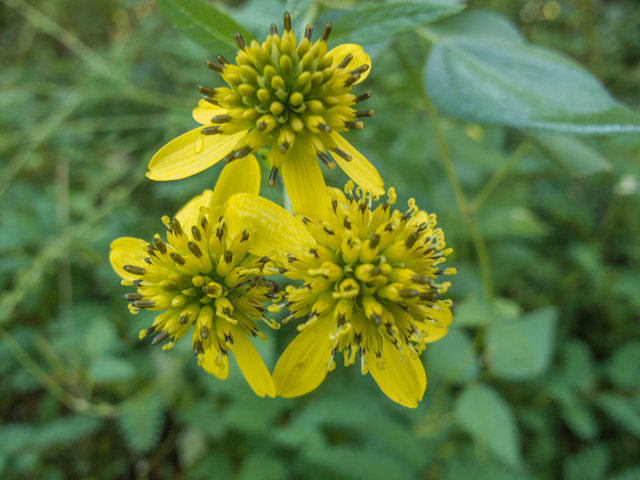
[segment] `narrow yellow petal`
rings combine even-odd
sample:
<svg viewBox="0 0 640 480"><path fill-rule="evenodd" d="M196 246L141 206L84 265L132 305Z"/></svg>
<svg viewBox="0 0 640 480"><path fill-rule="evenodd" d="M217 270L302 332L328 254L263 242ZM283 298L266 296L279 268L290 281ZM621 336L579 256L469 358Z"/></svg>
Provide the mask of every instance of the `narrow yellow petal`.
<svg viewBox="0 0 640 480"><path fill-rule="evenodd" d="M184 206L180 210L175 216L184 228L190 229L191 226L199 224L197 222L201 207L205 207L209 208L213 194L213 192L208 189L201 194L193 198Z"/></svg>
<svg viewBox="0 0 640 480"><path fill-rule="evenodd" d="M358 185L368 190L370 190L376 195L381 195L385 193L384 188L384 182L375 168L369 161L352 146L337 132L332 132L331 134L338 147L343 151L352 157L352 161L347 161L332 151L331 154L333 158L347 175Z"/></svg>
<svg viewBox="0 0 640 480"><path fill-rule="evenodd" d="M326 185L313 150L299 155L295 154L288 156L282 166L282 172L283 180L292 204L292 211L309 218L325 219L328 214L330 199L326 191Z"/></svg>
<svg viewBox="0 0 640 480"><path fill-rule="evenodd" d="M266 366L253 345L247 337L243 333L236 329L234 337L233 354L246 380L256 395L263 397L266 395L273 398L276 394L274 383L270 374Z"/></svg>
<svg viewBox="0 0 640 480"><path fill-rule="evenodd" d="M329 316L319 320L302 331L287 347L278 361L274 370L273 379L276 386L276 391L279 396L289 398L303 395L313 390L320 385L326 376L331 356L331 346L329 335L334 325L333 317Z"/></svg>
<svg viewBox="0 0 640 480"><path fill-rule="evenodd" d="M184 134L165 145L154 155L149 164L149 171L146 175L152 180L163 181L182 179L191 176L204 170L219 162L222 158L232 151L238 142L247 133L243 131L232 135L204 135L200 134L201 126Z"/></svg>
<svg viewBox="0 0 640 480"><path fill-rule="evenodd" d="M132 281L140 278L140 276L126 272L123 268L124 265L131 265L144 267L147 264L142 259L147 256L142 247L141 240L131 237L122 237L113 241L110 246L109 260L112 267L119 276L125 280Z"/></svg>
<svg viewBox="0 0 640 480"><path fill-rule="evenodd" d="M360 79L354 83L361 83L369 74L371 70L371 58L363 51L362 47L356 44L344 44L339 46L338 46L327 53L327 55L333 56L333 65L338 65L350 52L353 56L353 58L348 65L347 69L352 70L362 65L366 64L370 67L366 72L362 73Z"/></svg>
<svg viewBox="0 0 640 480"><path fill-rule="evenodd" d="M229 231L232 238L248 226L250 230L250 250L254 255L263 256L269 256L280 248L290 252L299 249L306 245L313 245L315 242L301 222L280 206L266 199L250 194L238 194L228 199L226 214L229 224Z"/></svg>
<svg viewBox="0 0 640 480"><path fill-rule="evenodd" d="M398 349L390 343L384 343L382 354L384 369L379 369L375 353L367 352L365 356L369 371L383 392L392 400L406 407L416 408L418 401L422 400L427 384L425 371L419 357L413 358L409 355L405 355L404 362Z"/></svg>
<svg viewBox="0 0 640 480"><path fill-rule="evenodd" d="M203 361L201 365L204 370L222 380L226 379L228 375L228 356L224 354L221 358L221 365L216 365L217 353L215 349L209 349L204 352L204 357Z"/></svg>
<svg viewBox="0 0 640 480"><path fill-rule="evenodd" d="M227 110L223 108L215 106L209 103L204 100L200 100L198 106L193 110L192 115L197 122L201 124L206 125L211 123L211 118L215 116L227 114Z"/></svg>
<svg viewBox="0 0 640 480"><path fill-rule="evenodd" d="M257 160L252 154L247 157L237 160L225 166L217 181L211 200L211 208L226 203L230 197L238 193L246 193L258 195L260 190L260 167Z"/></svg>

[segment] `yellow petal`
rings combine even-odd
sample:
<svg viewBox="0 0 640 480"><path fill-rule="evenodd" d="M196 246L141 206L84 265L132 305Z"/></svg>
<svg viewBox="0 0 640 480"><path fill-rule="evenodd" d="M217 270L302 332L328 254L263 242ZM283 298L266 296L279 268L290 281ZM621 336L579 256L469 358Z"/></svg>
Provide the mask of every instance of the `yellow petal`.
<svg viewBox="0 0 640 480"><path fill-rule="evenodd" d="M313 239L301 222L280 206L264 198L249 194L239 194L231 197L227 203L226 217L228 218L230 236L234 236L241 232L246 226L250 226L250 251L255 255L262 256L269 255L281 248L290 252L315 243Z"/></svg>
<svg viewBox="0 0 640 480"><path fill-rule="evenodd" d="M345 58L348 53L352 53L353 57L347 67L350 71L364 64L368 64L370 68L362 74L359 80L355 82L356 84L362 82L369 74L371 70L371 58L363 51L362 47L356 44L343 44L331 50L326 54L333 56L333 65L337 65Z"/></svg>
<svg viewBox="0 0 640 480"><path fill-rule="evenodd" d="M308 218L324 219L328 214L330 199L326 191L326 185L314 152L312 149L311 152L306 151L300 155L295 152L288 156L282 166L283 181L292 204L292 211ZM305 143L300 140L294 144L294 150L298 143Z"/></svg>
<svg viewBox="0 0 640 480"><path fill-rule="evenodd" d="M153 180L162 181L182 179L191 176L204 170L219 162L222 158L232 151L240 139L244 137L246 132L241 132L231 135L202 135L199 127L184 134L165 145L154 155L149 164L146 176Z"/></svg>
<svg viewBox="0 0 640 480"><path fill-rule="evenodd" d="M141 240L131 237L122 237L113 241L110 246L109 260L112 267L119 276L125 280L132 281L140 278L140 276L126 272L123 268L124 265L147 266L143 259L147 256L145 251L143 250Z"/></svg>
<svg viewBox="0 0 640 480"><path fill-rule="evenodd" d="M290 398L306 394L319 386L326 376L332 350L329 335L333 329L334 323L333 318L329 316L317 321L301 332L287 347L278 361L274 370L273 379L276 386L276 391L279 396Z"/></svg>
<svg viewBox="0 0 640 480"><path fill-rule="evenodd" d="M238 193L248 193L258 195L260 190L260 167L257 160L252 154L247 157L237 160L225 166L217 181L211 200L211 209L228 201L230 197Z"/></svg>
<svg viewBox="0 0 640 480"><path fill-rule="evenodd" d="M333 158L347 175L358 185L366 189L371 191L376 195L381 195L385 193L384 188L384 182L373 165L338 133L334 131L331 134L338 147L343 151L352 157L352 161L347 161L332 151L331 154Z"/></svg>
<svg viewBox="0 0 640 480"><path fill-rule="evenodd" d="M236 329L233 338L233 354L246 380L256 395L263 397L266 395L273 398L276 394L275 386L270 373L253 345L247 337L243 333Z"/></svg>
<svg viewBox="0 0 640 480"><path fill-rule="evenodd" d="M218 355L216 349L209 349L204 352L204 356L203 361L201 365L204 369L204 370L222 380L226 379L228 375L228 356L224 354L221 358L221 364L219 365L216 364L216 360Z"/></svg>
<svg viewBox="0 0 640 480"><path fill-rule="evenodd" d="M222 115L227 113L226 109L213 105L209 103L204 100L200 100L198 106L193 110L192 115L195 120L199 123L205 125L211 123L211 118L218 115Z"/></svg>
<svg viewBox="0 0 640 480"><path fill-rule="evenodd" d="M201 207L209 208L213 194L212 190L205 190L202 194L193 198L184 206L180 210L175 216L184 228L190 231L190 227L198 224L197 222Z"/></svg>
<svg viewBox="0 0 640 480"><path fill-rule="evenodd" d="M404 362L398 349L392 344L385 342L383 346L382 356L384 368L379 369L375 353L367 352L365 356L369 371L383 392L392 400L404 406L416 409L418 401L422 400L426 387L427 382L424 368L419 358L413 358L409 355L405 355Z"/></svg>

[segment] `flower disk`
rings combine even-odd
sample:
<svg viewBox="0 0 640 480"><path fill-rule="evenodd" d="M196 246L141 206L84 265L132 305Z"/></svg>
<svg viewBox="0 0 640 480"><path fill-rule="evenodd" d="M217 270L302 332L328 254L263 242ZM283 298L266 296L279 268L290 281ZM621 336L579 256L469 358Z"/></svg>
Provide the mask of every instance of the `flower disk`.
<svg viewBox="0 0 640 480"><path fill-rule="evenodd" d="M326 149L346 161L352 161L352 156L338 147L335 135L350 128L363 129L363 123L359 118L373 116L373 110L357 111L350 107L370 97L370 91L358 97L349 93L352 85L365 78L369 69L369 58L358 45L343 45L327 53L327 39L331 30L331 23L327 24L319 39L312 43L312 26L308 25L303 38L299 44L291 27L291 19L287 13L284 18L284 32L280 37L274 24L263 44L254 41L246 46L240 34L236 32L236 42L239 49L235 66L219 55L216 62L207 62L208 67L220 73L229 88L198 87L206 97L194 114L196 119L208 125L200 132L206 135L232 135L246 131L233 150L222 160L227 163L243 157L271 144L269 159L272 167L269 183L274 184L279 170L285 161L295 161L302 151L313 157L317 155L330 169L336 166L330 155L325 154ZM300 143L297 153L293 146Z"/></svg>
<svg viewBox="0 0 640 480"><path fill-rule="evenodd" d="M444 337L451 320L450 301L439 298L450 286L449 282L435 283L439 275L456 273L454 268L440 270L439 266L453 250L445 248L444 233L436 225L436 216L419 210L412 198L406 213L390 209L396 198L394 190L389 189L389 199L373 210L371 194L359 188L355 197L351 181L346 189L346 197L338 190L332 190L332 212L325 221L302 219L315 244L311 248L289 253L283 263L288 277L305 281L300 288L288 287L285 304L292 312L291 317L309 317L298 329L302 332L283 356L274 373L274 379L278 393L283 396L298 396L316 387L326 374L335 367L334 355L343 350L345 366L355 363L356 353L360 354L362 374L370 372L385 393L396 401L408 406L415 406L422 397L427 381L418 358L427 344ZM304 350L324 349L325 353L303 361L292 356L307 355ZM305 371L313 362L326 372L312 374ZM275 310L285 305L275 305L269 308Z"/></svg>
<svg viewBox="0 0 640 480"><path fill-rule="evenodd" d="M279 287L263 277L278 272L270 264L268 259L248 254L251 242L250 235L246 230L234 236L230 235L226 217L206 213L203 207L194 225L186 225L187 231L176 218L162 217L167 229L166 242L156 235L152 244L137 239L125 237L113 242L110 258L113 267L124 279L122 283L136 288L135 292L123 296L130 302L129 309L134 315L140 309L163 312L156 317L151 327L140 332L140 339L154 332L159 332L151 343L155 345L169 337L169 341L162 349L169 349L193 327L192 336L193 352L204 369L222 379L226 378L228 370L227 352L231 350L249 383L259 396L274 395L273 386L269 373L247 337L263 336L253 320L262 320L274 328L280 328L275 322L266 320L262 303L271 298L280 298Z"/></svg>

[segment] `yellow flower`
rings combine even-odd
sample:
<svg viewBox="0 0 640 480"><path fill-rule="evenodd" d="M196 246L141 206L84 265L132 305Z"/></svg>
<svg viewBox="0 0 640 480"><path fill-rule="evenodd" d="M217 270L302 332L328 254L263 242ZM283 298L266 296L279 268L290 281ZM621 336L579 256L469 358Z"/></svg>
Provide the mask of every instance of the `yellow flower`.
<svg viewBox="0 0 640 480"><path fill-rule="evenodd" d="M331 23L327 24L319 39L312 43L312 28L309 24L299 44L292 29L290 16L287 12L284 17L284 32L280 37L274 24L262 45L254 40L248 46L236 31L236 42L239 49L235 66L218 54L216 62L207 62L208 67L220 73L228 88L197 87L204 97L193 112L194 119L206 127L194 129L165 145L151 160L147 176L154 180L175 180L193 175L219 162L234 162L264 147L270 147L269 161L272 167L269 183L273 186L280 169L294 209L312 212L326 188L316 156L331 169L336 163L357 183L377 194L383 194L383 182L375 168L338 133L363 127L362 118L373 116L373 110L355 110L352 106L372 96L370 92L356 96L350 93L351 87L367 77L371 63L369 56L356 44L341 45L327 52L327 39L331 30Z"/></svg>
<svg viewBox="0 0 640 480"><path fill-rule="evenodd" d="M390 188L387 201L372 209L373 195L359 187L355 196L350 181L345 190L347 197L338 189L330 189L324 200L321 217L301 215L295 217L270 201L249 194L237 195L229 202L234 214L230 221L239 228L244 224L255 224L254 244L258 252L274 256L286 270L285 276L305 282L300 288L288 287L285 304L268 307L272 312L286 305L293 314L286 319L306 317L306 321L298 326L300 333L287 348L278 362L273 375L277 395L293 398L315 389L335 366L334 355L343 351L345 365L353 365L359 352L362 374L370 373L386 395L403 406L416 407L426 389L426 375L419 357L427 344L443 337L451 320L450 301L439 298L451 286L449 282L437 283L438 276L456 273L453 267L442 271L440 266L452 249L445 249L444 233L436 225L436 216L419 210L412 198L406 213L390 209L396 198L394 190Z"/></svg>
<svg viewBox="0 0 640 480"><path fill-rule="evenodd" d="M156 331L152 344L157 344L168 338L169 342L162 349L169 349L192 328L193 351L202 367L208 372L223 380L228 374L228 351L232 352L248 383L257 395L275 397L275 389L271 375L248 337L263 336L254 322L261 319L276 329L279 325L265 319L263 303L269 298L280 297L273 283L263 277L278 272L269 262L268 258L252 255L252 234L245 229L236 232L228 226L224 204L237 192L258 193L260 174L258 162L252 158L241 166L233 165L223 172L213 192L209 190L191 200L172 220L165 216L163 220L168 229L165 242L157 234L151 243L131 237L120 238L111 243L110 262L117 274L121 276L123 285L135 287L135 291L124 296L130 303L130 311L135 314L140 309L161 312L155 319L151 327L140 332L140 339Z"/></svg>

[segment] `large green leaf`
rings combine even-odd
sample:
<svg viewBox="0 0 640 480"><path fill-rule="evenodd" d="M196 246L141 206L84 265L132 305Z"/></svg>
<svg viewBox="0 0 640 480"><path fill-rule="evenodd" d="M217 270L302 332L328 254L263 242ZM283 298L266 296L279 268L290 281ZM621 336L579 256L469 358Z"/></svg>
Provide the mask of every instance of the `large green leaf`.
<svg viewBox="0 0 640 480"><path fill-rule="evenodd" d="M470 11L444 21L442 25L427 31L427 36L435 42L424 71L426 85L435 105L446 114L466 121L578 134L597 134L640 131L640 117L615 101L597 79L575 62L552 50L527 44L507 26L508 20L494 18L488 22L486 13Z"/></svg>
<svg viewBox="0 0 640 480"><path fill-rule="evenodd" d="M428 346L427 351L427 369L429 374L433 374L440 378L446 376L450 376L452 380L457 382L462 383L476 376L479 371L479 367L475 352L471 340L466 332L457 328L452 328L449 332L443 339Z"/></svg>
<svg viewBox="0 0 640 480"><path fill-rule="evenodd" d="M596 404L605 411L607 415L621 426L640 439L640 400L626 397L618 394L610 393L606 393L598 396L596 400Z"/></svg>
<svg viewBox="0 0 640 480"><path fill-rule="evenodd" d="M538 375L545 371L551 361L554 348L557 313L554 308L545 308L530 313L521 320L516 322L492 324L487 330L486 339L487 356L491 369L495 375L505 379L514 380L527 379Z"/></svg>
<svg viewBox="0 0 640 480"><path fill-rule="evenodd" d="M629 341L622 345L617 349L608 363L606 371L611 381L620 388L627 389L638 389L640 386L640 341Z"/></svg>
<svg viewBox="0 0 640 480"><path fill-rule="evenodd" d="M314 3L314 0L287 0L286 4L286 8L293 20L299 16Z"/></svg>
<svg viewBox="0 0 640 480"><path fill-rule="evenodd" d="M160 9L165 16L175 27L183 35L207 49L210 53L214 53L236 48L234 37L236 31L240 32L247 43L252 39L245 29L224 13L214 6L201 0L156 0Z"/></svg>
<svg viewBox="0 0 640 480"><path fill-rule="evenodd" d="M373 44L392 37L397 34L411 30L421 25L433 22L460 12L464 7L459 5L442 3L431 1L401 1L385 4L379 4L355 11L341 18L335 25L329 41L343 43L356 43L362 45Z"/></svg>
<svg viewBox="0 0 640 480"><path fill-rule="evenodd" d="M486 385L479 384L466 387L456 401L454 409L460 427L485 447L488 451L507 464L518 467L521 461L519 432L513 414L504 399L492 388Z"/></svg>
<svg viewBox="0 0 640 480"><path fill-rule="evenodd" d="M536 133L531 132L529 135L536 143L542 152L551 159L557 162L573 177L581 177L600 172L611 170L611 166L607 160L599 153L582 142L573 138L560 135L540 132Z"/></svg>
<svg viewBox="0 0 640 480"><path fill-rule="evenodd" d="M595 445L584 448L575 455L567 459L564 464L564 480L599 480L603 478L607 470L609 462L609 453L602 445Z"/></svg>

